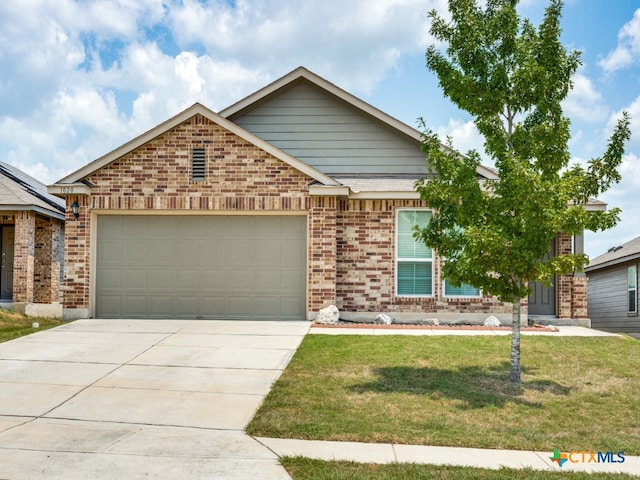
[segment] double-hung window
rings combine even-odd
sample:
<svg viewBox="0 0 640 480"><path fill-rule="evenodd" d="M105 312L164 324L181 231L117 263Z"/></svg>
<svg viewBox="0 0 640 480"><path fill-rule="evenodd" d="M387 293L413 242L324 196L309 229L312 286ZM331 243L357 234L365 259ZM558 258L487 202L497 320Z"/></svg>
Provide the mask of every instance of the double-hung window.
<svg viewBox="0 0 640 480"><path fill-rule="evenodd" d="M430 222L432 215L430 210L418 210L398 209L396 223L396 296L433 296L433 251L423 243L418 241L414 238L414 227L425 228Z"/></svg>
<svg viewBox="0 0 640 480"><path fill-rule="evenodd" d="M444 295L447 297L480 297L481 295L479 289L468 284L463 283L461 286L457 287L449 284L445 277L444 284Z"/></svg>
<svg viewBox="0 0 640 480"><path fill-rule="evenodd" d="M637 303L637 266L629 266L628 269L628 314L638 314Z"/></svg>

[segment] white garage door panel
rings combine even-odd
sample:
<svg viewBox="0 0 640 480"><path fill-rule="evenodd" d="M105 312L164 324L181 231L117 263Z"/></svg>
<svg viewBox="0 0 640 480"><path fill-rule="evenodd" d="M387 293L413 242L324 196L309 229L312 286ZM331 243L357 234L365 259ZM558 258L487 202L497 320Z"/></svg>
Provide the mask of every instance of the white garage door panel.
<svg viewBox="0 0 640 480"><path fill-rule="evenodd" d="M97 239L96 317L106 318L227 318L304 319L306 286L306 217L298 216L99 216Z"/></svg>

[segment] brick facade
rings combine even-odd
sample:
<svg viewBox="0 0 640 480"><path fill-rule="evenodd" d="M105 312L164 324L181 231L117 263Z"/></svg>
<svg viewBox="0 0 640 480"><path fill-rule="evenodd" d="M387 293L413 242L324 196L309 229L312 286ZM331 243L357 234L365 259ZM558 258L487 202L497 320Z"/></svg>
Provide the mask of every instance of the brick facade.
<svg viewBox="0 0 640 480"><path fill-rule="evenodd" d="M62 287L64 308L73 309L89 309L89 301L90 279L89 275L90 255L90 210L87 205L90 199L86 196L74 195L66 198L67 206L77 202L80 207L80 216L75 218L70 208L67 208L65 223L64 262L64 281Z"/></svg>
<svg viewBox="0 0 640 480"><path fill-rule="evenodd" d="M75 219L68 212L65 251L64 307L68 309L90 309L90 281L91 221L102 211L171 211L177 214L198 211L204 213L213 211L231 214L245 212L273 214L280 212L306 212L308 216L310 254L308 258L308 310L313 311L335 302L335 198L310 197L309 192L311 178L202 116L197 115L161 136L124 156L90 176L88 180L95 185L90 196L71 195L67 197L67 206L76 201L81 206L79 219ZM191 180L191 149L206 148L206 177L204 181Z"/></svg>
<svg viewBox="0 0 640 480"><path fill-rule="evenodd" d="M15 215L14 259L13 296L13 302L28 303L34 302L35 250L36 213L32 211L17 211Z"/></svg>
<svg viewBox="0 0 640 480"><path fill-rule="evenodd" d="M89 195L66 195L67 206L78 201L81 215L76 219L67 211L65 255L64 307L91 312L91 241L96 229L92 225L99 214L136 211L159 212L175 214L199 212L273 214L286 212L306 214L308 219L307 290L307 311L312 315L321 308L335 303L342 312L386 312L432 316L444 314L511 315L512 306L491 297L475 298L448 298L444 296L441 281L434 280L434 296L427 298L404 298L395 296L395 215L398 208L425 207L422 202L414 200L349 200L332 196L311 196L309 188L314 179L208 119L198 114L101 168L84 179L93 185ZM205 180L192 180L191 153L193 148L205 148L206 171ZM434 258L434 278L440 279L440 259ZM569 311L580 312L579 297L573 305L569 299Z"/></svg>
<svg viewBox="0 0 640 480"><path fill-rule="evenodd" d="M62 264L62 246L64 239L64 227L63 222L54 218L41 215L29 210L22 210L0 216L0 225L14 225L13 278L13 287L12 302L19 304L49 304L61 301L60 281Z"/></svg>
<svg viewBox="0 0 640 480"><path fill-rule="evenodd" d="M486 316L493 314L511 314L511 304L500 302L493 297L471 298L447 298L444 294L441 279L441 260L435 255L433 263L434 289L432 297L423 298L403 297L395 295L395 222L397 208L423 208L427 206L423 202L411 200L341 200L339 204L337 238L338 253L337 258L337 293L339 309L349 312L374 312L409 313L435 317L444 314L482 314Z"/></svg>
<svg viewBox="0 0 640 480"><path fill-rule="evenodd" d="M568 275L561 275L556 278L557 298L557 317L564 319L568 318L581 319L587 318L587 278ZM556 251L557 255L563 255L573 253L573 240L570 235L562 234L558 234L556 241Z"/></svg>

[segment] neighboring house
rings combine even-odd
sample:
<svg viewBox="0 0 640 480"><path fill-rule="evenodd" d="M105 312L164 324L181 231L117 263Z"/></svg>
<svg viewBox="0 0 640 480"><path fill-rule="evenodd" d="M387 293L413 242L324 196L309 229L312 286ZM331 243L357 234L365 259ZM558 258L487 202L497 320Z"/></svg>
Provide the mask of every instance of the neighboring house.
<svg viewBox="0 0 640 480"><path fill-rule="evenodd" d="M638 314L638 287L640 260L640 236L622 245L611 248L605 253L593 259L585 270L588 276L588 311L591 318L592 327L613 332L640 333L640 318Z"/></svg>
<svg viewBox="0 0 640 480"><path fill-rule="evenodd" d="M469 286L455 287L440 279L442 259L412 238L412 227L428 223L432 213L413 188L416 179L428 175L419 132L301 67L218 114L197 104L48 187L50 191L81 207L78 219L67 213L66 244L65 316L69 318L92 316L104 318L228 318L311 319L322 308L335 303L344 318L370 318L383 311L397 318L437 318L442 321L481 321L490 314L510 320L512 307ZM549 309L537 314L566 318L586 318L586 278L562 275L553 287L540 292L534 305ZM573 250L573 238L559 234L554 245L558 253ZM480 166L478 179L497 178L494 171Z"/></svg>
<svg viewBox="0 0 640 480"><path fill-rule="evenodd" d="M0 307L9 307L17 310L49 316L61 316L62 312L60 301L60 284L63 261L63 252L65 205L64 201L48 193L46 186L16 168L0 161Z"/></svg>

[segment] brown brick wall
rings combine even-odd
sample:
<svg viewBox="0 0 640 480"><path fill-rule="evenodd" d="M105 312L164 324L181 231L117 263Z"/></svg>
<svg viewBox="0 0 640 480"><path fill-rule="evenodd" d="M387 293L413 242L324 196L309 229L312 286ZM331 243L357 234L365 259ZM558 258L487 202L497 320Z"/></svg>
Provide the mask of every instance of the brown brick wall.
<svg viewBox="0 0 640 480"><path fill-rule="evenodd" d="M557 318L587 318L587 281L586 277L575 277L572 275L561 275L556 278L557 288ZM562 234L558 234L556 241L556 250L558 255L570 254L573 250L573 240L570 235Z"/></svg>
<svg viewBox="0 0 640 480"><path fill-rule="evenodd" d="M308 244L309 272L308 301L309 311L316 312L320 309L336 303L336 284L337 280L336 271L336 261L337 249L336 244L337 212L337 200L333 197L312 197L309 218L309 237Z"/></svg>
<svg viewBox="0 0 640 480"><path fill-rule="evenodd" d="M17 211L15 215L14 263L13 292L13 301L30 303L34 301L35 248L35 239L36 217L35 212L29 211Z"/></svg>
<svg viewBox="0 0 640 480"><path fill-rule="evenodd" d="M38 217L36 218L35 231L35 258L34 281L34 302L39 303L51 303L52 299L51 282L52 278L51 273L51 267L53 248L52 239L53 241L53 232L51 220L47 218Z"/></svg>
<svg viewBox="0 0 640 480"><path fill-rule="evenodd" d="M0 225L15 225L14 252L13 301L19 303L49 303L61 301L60 280L61 263L60 252L60 247L63 241L64 230L63 221L37 214L31 211L19 211L12 214L0 215Z"/></svg>
<svg viewBox="0 0 640 480"><path fill-rule="evenodd" d="M588 279L585 275L584 277L572 277L572 297L571 318L579 319L588 318L587 306L588 304L587 291Z"/></svg>
<svg viewBox="0 0 640 480"><path fill-rule="evenodd" d="M440 278L441 264L439 258L434 258L434 288L433 297L423 298L399 297L395 295L395 232L396 210L400 208L417 208L426 206L423 202L406 200L343 200L339 201L337 236L338 259L337 266L337 295L338 307L342 310L352 312L380 312L436 314L441 313L511 313L511 304L500 302L493 297L473 298L448 298L444 296Z"/></svg>
<svg viewBox="0 0 640 480"><path fill-rule="evenodd" d="M51 303L60 301L61 293L60 286L61 256L61 247L63 240L64 230L62 222L53 218L37 216L35 230L35 260L34 283L34 303Z"/></svg>
<svg viewBox="0 0 640 480"><path fill-rule="evenodd" d="M76 201L81 205L80 219L76 220L68 212L65 252L64 308L89 308L89 261L91 212L103 210L146 210L207 211L274 213L290 211L310 213L309 225L326 225L322 232L309 228L310 243L319 247L322 253L309 259L309 308L315 310L335 301L335 262L331 258L331 244L335 245L335 235L331 236L331 222L335 223L335 200L310 198L307 187L313 180L309 177L207 119L198 115L105 167L87 179L95 185L90 196L67 196L67 206ZM206 180L194 182L191 177L191 148L206 148ZM333 261L334 267L327 266Z"/></svg>
<svg viewBox="0 0 640 480"><path fill-rule="evenodd" d="M90 211L88 207L89 197L80 195L71 195L66 198L67 209L65 226L64 259L64 279L62 287L64 307L69 309L88 308L89 302L89 286L90 274L89 270L90 238ZM78 219L74 218L70 206L75 200L80 206L80 215Z"/></svg>

